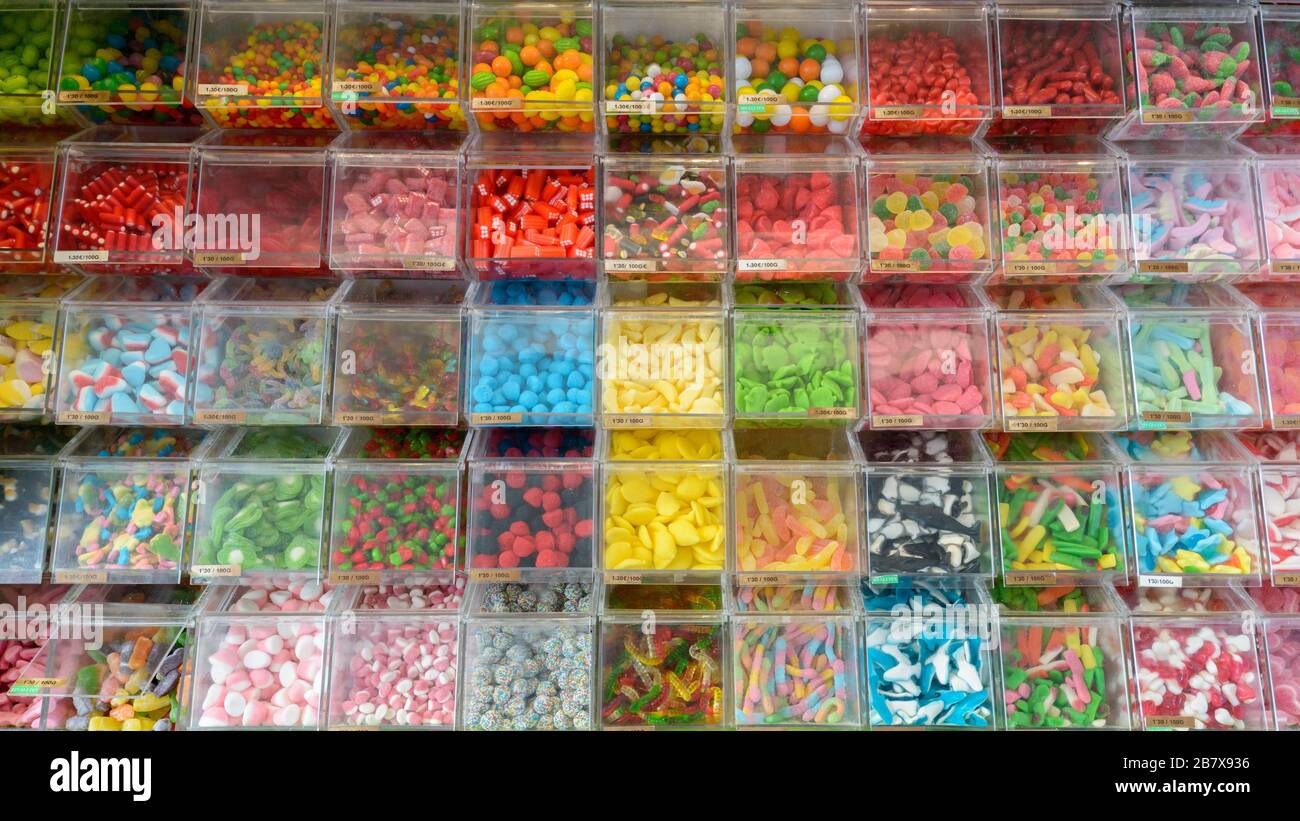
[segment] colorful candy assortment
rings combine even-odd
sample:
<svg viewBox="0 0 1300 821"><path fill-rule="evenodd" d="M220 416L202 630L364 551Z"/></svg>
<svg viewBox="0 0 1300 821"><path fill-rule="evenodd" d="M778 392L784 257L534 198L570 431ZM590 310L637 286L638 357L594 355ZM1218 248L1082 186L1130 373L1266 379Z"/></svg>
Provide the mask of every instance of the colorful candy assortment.
<svg viewBox="0 0 1300 821"><path fill-rule="evenodd" d="M653 630L646 632L639 623L606 622L601 628L601 719L606 728L634 726L719 726L724 720L722 659L724 636L721 623L657 621Z"/></svg>
<svg viewBox="0 0 1300 821"><path fill-rule="evenodd" d="M856 654L856 632L852 620L830 616L747 616L734 618L731 662L736 726L793 726L797 727L851 725L859 721L856 691L851 684L857 675Z"/></svg>
<svg viewBox="0 0 1300 821"><path fill-rule="evenodd" d="M311 17L280 14L261 22L256 15L221 15L221 20L205 20L211 32L201 45L197 66L197 101L220 127L252 129L321 129L334 127L336 121L324 104L322 81L326 53L324 15Z"/></svg>
<svg viewBox="0 0 1300 821"><path fill-rule="evenodd" d="M673 39L656 33L652 35L614 33L606 50L604 95L607 126L611 132L692 133L715 133L721 131L726 88L721 44L707 33L701 32L690 38Z"/></svg>
<svg viewBox="0 0 1300 821"><path fill-rule="evenodd" d="M594 130L593 51L592 24L590 18L536 18L526 16L488 16L472 23L471 38L474 45L469 83L471 107L482 131L511 130L523 132L550 130L590 132Z"/></svg>
<svg viewBox="0 0 1300 821"><path fill-rule="evenodd" d="M734 128L735 133L818 133L845 134L856 111L858 94L857 47L852 39L805 36L796 26L774 27L759 19L748 19L738 22L734 70L738 105ZM842 21L841 26L852 26L850 21Z"/></svg>
<svg viewBox="0 0 1300 821"><path fill-rule="evenodd" d="M871 199L867 230L872 273L889 274L901 272L910 279L917 274L954 274L954 280L966 279L961 274L977 270L980 262L991 258L987 232L986 184L981 176L958 173L917 174L912 171L900 172L873 169L868 175L868 191Z"/></svg>
<svg viewBox="0 0 1300 821"><path fill-rule="evenodd" d="M723 166L661 163L622 166L613 161L607 164L604 178L605 220L603 243L604 270L611 279L659 279L657 271L695 272L720 274L729 255L727 222L729 215L725 196L726 174Z"/></svg>

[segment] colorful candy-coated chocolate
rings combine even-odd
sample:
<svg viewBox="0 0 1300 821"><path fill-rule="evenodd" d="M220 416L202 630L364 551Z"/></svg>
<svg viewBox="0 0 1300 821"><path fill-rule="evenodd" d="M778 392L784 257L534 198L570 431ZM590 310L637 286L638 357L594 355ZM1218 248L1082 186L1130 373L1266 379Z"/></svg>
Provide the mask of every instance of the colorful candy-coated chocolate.
<svg viewBox="0 0 1300 821"><path fill-rule="evenodd" d="M927 30L906 25L883 27L877 33L869 22L866 49L870 106L862 133L872 135L934 134L971 135L981 124L991 99L988 81L989 52L982 36L963 37L960 42L939 30Z"/></svg>
<svg viewBox="0 0 1300 821"><path fill-rule="evenodd" d="M798 28L787 26L779 30L757 19L737 24L735 72L738 106L733 129L735 133L818 133L845 134L856 112L858 88L856 44L850 39L815 38L803 36ZM779 95L780 101L772 104L745 102L752 95Z"/></svg>
<svg viewBox="0 0 1300 821"><path fill-rule="evenodd" d="M502 169L481 169L470 188L468 253L481 277L492 279L530 278L543 279L594 278L594 263L557 264L556 260L593 260L595 255L596 194L593 168L551 169Z"/></svg>
<svg viewBox="0 0 1300 821"><path fill-rule="evenodd" d="M606 76L605 101L648 101L655 107L651 113L613 114L605 116L609 132L690 133L716 133L722 128L725 81L722 66L722 49L708 34L700 33L691 38L677 41L658 34L627 36L618 32L612 37L605 61Z"/></svg>
<svg viewBox="0 0 1300 821"><path fill-rule="evenodd" d="M653 630L643 630L641 624L610 622L601 626L601 717L605 727L645 726L716 726L724 721L722 663L723 627L718 623L675 623L658 620Z"/></svg>
<svg viewBox="0 0 1300 821"><path fill-rule="evenodd" d="M455 723L458 635L456 621L389 619L358 619L355 633L343 636L335 635L331 661L332 671L329 723L331 727L453 727Z"/></svg>
<svg viewBox="0 0 1300 821"><path fill-rule="evenodd" d="M738 727L786 725L805 726L855 725L859 719L854 681L856 674L856 638L851 620L830 617L800 616L776 618L750 618L734 621L731 660L735 723Z"/></svg>
<svg viewBox="0 0 1300 821"><path fill-rule="evenodd" d="M231 617L199 624L200 659L195 676L195 704L191 709L195 728L314 728L320 724L326 630L323 618L301 617L269 620Z"/></svg>
<svg viewBox="0 0 1300 821"><path fill-rule="evenodd" d="M258 129L322 129L335 127L335 120L323 102L321 77L326 53L321 23L315 19L292 19L292 13L245 28L236 26L223 36L201 43L197 76L200 94L204 85L243 87L244 94L225 96L202 96L201 105L219 127Z"/></svg>
<svg viewBox="0 0 1300 821"><path fill-rule="evenodd" d="M476 622L467 627L462 659L466 671L462 727L469 730L504 731L535 730L585 730L591 728L593 657L593 644L589 620L556 620L541 622Z"/></svg>
<svg viewBox="0 0 1300 821"><path fill-rule="evenodd" d="M333 99L348 127L393 130L442 129L460 131L467 130L466 117L458 101L461 82L459 69L460 21L457 15L433 14L406 14L387 11L355 11L356 18L339 15L334 50Z"/></svg>
<svg viewBox="0 0 1300 821"><path fill-rule="evenodd" d="M592 584L581 581L565 582L542 582L527 584L511 584L491 583L484 586L479 613L592 613Z"/></svg>
<svg viewBox="0 0 1300 821"><path fill-rule="evenodd" d="M736 253L739 264L736 276L738 281L770 280L846 280L859 266L856 186L852 174L820 171L809 173L760 173L738 170L736 177ZM745 260L775 260L779 263L747 271Z"/></svg>
<svg viewBox="0 0 1300 821"><path fill-rule="evenodd" d="M1258 703L1262 686L1258 679L1254 631L1236 624L1192 622L1184 626L1176 620L1142 620L1134 621L1133 635L1136 675L1135 683L1146 727L1159 726L1152 720L1164 717L1181 717L1188 720L1187 729L1258 729Z"/></svg>
<svg viewBox="0 0 1300 821"><path fill-rule="evenodd" d="M0 159L0 260L15 263L19 262L38 263L44 259L49 235L55 168L52 155L47 159L6 158Z"/></svg>
<svg viewBox="0 0 1300 821"><path fill-rule="evenodd" d="M654 276L654 271L702 271L700 278L716 278L728 254L728 213L725 196L726 175L724 169L664 164L656 169L623 171L607 167L605 178L605 231L603 241L603 255L606 260L650 261L655 266L649 275L639 272L608 271L611 279L664 279L667 275Z"/></svg>
<svg viewBox="0 0 1300 821"><path fill-rule="evenodd" d="M968 175L872 172L867 184L872 195L868 225L869 266L881 262L877 269L886 273L893 270L888 264L906 264L905 277L915 276L911 271L940 275L949 271L954 281L964 279L962 274L992 256L986 241L988 215L983 199L986 187L982 179Z"/></svg>
<svg viewBox="0 0 1300 821"><path fill-rule="evenodd" d="M552 129L569 132L590 132L594 130L593 53L592 21L585 19L490 17L478 21L471 33L473 47L470 80L472 108L482 131L509 130L524 132Z"/></svg>

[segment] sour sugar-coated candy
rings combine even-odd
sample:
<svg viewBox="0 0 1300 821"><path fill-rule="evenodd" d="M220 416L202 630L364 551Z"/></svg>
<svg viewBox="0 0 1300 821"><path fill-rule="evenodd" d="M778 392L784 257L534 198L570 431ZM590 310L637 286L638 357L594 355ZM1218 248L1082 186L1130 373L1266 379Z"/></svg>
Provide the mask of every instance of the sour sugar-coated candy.
<svg viewBox="0 0 1300 821"><path fill-rule="evenodd" d="M1133 623L1133 647L1135 655L1136 682L1141 713L1147 728L1165 726L1181 729L1261 729L1260 704L1262 685L1258 678L1254 631L1233 620L1211 620L1187 619L1185 624L1178 619L1154 619L1139 617Z"/></svg>
<svg viewBox="0 0 1300 821"><path fill-rule="evenodd" d="M1258 175L1264 235L1271 273L1276 276L1285 277L1300 270L1300 174L1289 161L1277 162L1260 162ZM1294 48L1300 58L1300 44ZM1295 65L1300 73L1300 60Z"/></svg>
<svg viewBox="0 0 1300 821"><path fill-rule="evenodd" d="M857 564L857 510L856 487L849 476L821 473L811 464L804 470L754 468L735 472L735 518L738 570L764 572L853 571Z"/></svg>
<svg viewBox="0 0 1300 821"><path fill-rule="evenodd" d="M357 618L353 632L335 630L330 661L332 673L328 721L330 727L454 727L457 672L458 624L453 620L388 616Z"/></svg>
<svg viewBox="0 0 1300 821"><path fill-rule="evenodd" d="M1123 225L1116 220L1122 217L1121 190L1117 177L1096 167L1074 170L1065 166L1044 171L1004 170L998 174L998 200L1002 253L1008 274L1034 274L1043 269L1051 274L1105 272L1123 263L1127 242ZM1060 265L1039 266L1030 264L1043 261Z"/></svg>
<svg viewBox="0 0 1300 821"><path fill-rule="evenodd" d="M815 584L810 582L805 584L779 585L741 586L736 589L734 604L737 612L784 612L799 611L816 612L849 610L852 606L853 594L851 587L833 584Z"/></svg>
<svg viewBox="0 0 1300 821"><path fill-rule="evenodd" d="M939 173L891 172L874 168L868 175L868 188L871 196L868 226L869 267L882 275L902 271L901 276L908 278L924 275L936 277L945 275L962 280L992 256L987 242L988 222L985 182L978 175Z"/></svg>
<svg viewBox="0 0 1300 821"><path fill-rule="evenodd" d="M718 622L676 623L663 619L651 630L645 630L639 622L606 621L601 628L600 712L604 727L717 726L725 720L722 659L724 636L723 626Z"/></svg>
<svg viewBox="0 0 1300 821"><path fill-rule="evenodd" d="M764 19L738 19L735 66L738 106L734 124L735 133L816 133L845 134L856 112L859 89L857 46L851 38L815 37L809 27L785 26L779 29ZM824 27L846 29L853 24L847 19L842 21L826 21ZM762 14L756 11L739 11L736 15Z"/></svg>
<svg viewBox="0 0 1300 821"><path fill-rule="evenodd" d="M811 727L853 725L859 721L856 688L856 636L851 619L811 616L747 616L733 621L731 659L734 714L737 727L790 726Z"/></svg>
<svg viewBox="0 0 1300 821"><path fill-rule="evenodd" d="M535 730L584 730L592 728L593 625L589 619L559 618L545 621L476 621L467 626L461 661L465 671L461 728L469 730L502 731Z"/></svg>
<svg viewBox="0 0 1300 821"><path fill-rule="evenodd" d="M689 38L674 39L658 34L626 34L616 31L610 40L605 59L605 103L642 104L630 112L616 107L607 107L606 123L610 132L707 133L721 131L726 87L722 65L724 49L718 40L703 31ZM606 27L617 28L611 21Z"/></svg>
<svg viewBox="0 0 1300 821"><path fill-rule="evenodd" d="M592 613L592 584L582 581L562 582L510 583L488 583L484 585L481 597L474 600L479 603L477 612L490 614L503 613Z"/></svg>
<svg viewBox="0 0 1300 821"><path fill-rule="evenodd" d="M281 616L273 619L235 616L217 617L199 622L199 661L195 674L195 704L192 708L193 728L317 728L321 721L321 702L325 687L323 674L326 633L324 619L319 616Z"/></svg>
<svg viewBox="0 0 1300 821"><path fill-rule="evenodd" d="M498 13L485 15L471 22L471 69L469 78L471 105L481 131L510 130L524 132L547 130L590 132L594 130L593 51L592 20L530 15L502 16Z"/></svg>
<svg viewBox="0 0 1300 821"><path fill-rule="evenodd" d="M1206 167L1190 157L1185 164L1167 164L1156 158L1144 158L1130 167L1130 209L1134 230L1134 243L1139 271L1166 272L1158 263L1168 261L1183 268L1172 268L1173 273L1185 273L1205 278L1254 271L1261 257L1250 178L1238 159L1226 167L1221 163Z"/></svg>

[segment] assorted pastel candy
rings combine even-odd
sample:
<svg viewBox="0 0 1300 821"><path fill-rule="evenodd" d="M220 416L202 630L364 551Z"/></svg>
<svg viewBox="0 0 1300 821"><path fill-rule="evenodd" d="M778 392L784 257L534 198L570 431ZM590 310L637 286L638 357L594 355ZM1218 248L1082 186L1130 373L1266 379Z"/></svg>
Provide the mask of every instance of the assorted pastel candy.
<svg viewBox="0 0 1300 821"><path fill-rule="evenodd" d="M870 213L868 220L868 245L872 270L877 273L906 272L972 272L979 261L991 259L991 253L987 243L987 213L981 199L985 194L985 187L978 177L962 174L920 174L909 172L890 173L874 171L868 174Z"/></svg>
<svg viewBox="0 0 1300 821"><path fill-rule="evenodd" d="M852 40L808 37L791 25L778 29L759 20L738 22L734 73L737 85L738 109L734 124L735 133L846 133L856 111L857 81L856 72L857 50Z"/></svg>
<svg viewBox="0 0 1300 821"><path fill-rule="evenodd" d="M650 35L614 33L606 55L605 102L642 103L633 113L623 111L616 107L606 107L606 122L611 132L691 133L721 131L725 85L722 50L708 34L700 33L689 39L676 40L659 34Z"/></svg>

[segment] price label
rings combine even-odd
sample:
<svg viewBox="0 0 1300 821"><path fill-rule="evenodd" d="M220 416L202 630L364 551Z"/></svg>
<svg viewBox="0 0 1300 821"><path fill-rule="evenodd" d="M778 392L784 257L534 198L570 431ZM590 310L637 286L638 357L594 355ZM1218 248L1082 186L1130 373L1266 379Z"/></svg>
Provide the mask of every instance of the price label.
<svg viewBox="0 0 1300 821"><path fill-rule="evenodd" d="M472 424L479 425L487 425L518 424L522 422L523 413L519 412L500 412L498 413L474 413L470 414L470 420Z"/></svg>
<svg viewBox="0 0 1300 821"><path fill-rule="evenodd" d="M1273 418L1273 427L1277 429L1296 429L1300 428L1300 416L1291 415L1293 416L1281 416Z"/></svg>
<svg viewBox="0 0 1300 821"><path fill-rule="evenodd" d="M737 261L737 270L743 272L773 272L785 270L788 264L786 260L782 259L746 259Z"/></svg>
<svg viewBox="0 0 1300 821"><path fill-rule="evenodd" d="M1300 573L1294 572L1285 572L1283 573L1275 573L1273 576L1273 584L1276 586L1289 587L1300 586Z"/></svg>
<svg viewBox="0 0 1300 821"><path fill-rule="evenodd" d="M1194 115L1191 110L1143 110L1141 118L1143 123L1157 124L1180 123L1188 123L1193 121Z"/></svg>
<svg viewBox="0 0 1300 821"><path fill-rule="evenodd" d="M878 575L870 577L869 583L873 585L894 585L898 583L899 579L898 575Z"/></svg>
<svg viewBox="0 0 1300 821"><path fill-rule="evenodd" d="M523 101L519 98L511 97L500 98L478 97L471 100L471 109L475 111L506 111L521 110Z"/></svg>
<svg viewBox="0 0 1300 821"><path fill-rule="evenodd" d="M1271 264L1271 270L1275 273L1300 273L1300 261L1280 261Z"/></svg>
<svg viewBox="0 0 1300 821"><path fill-rule="evenodd" d="M194 416L195 422L199 424L235 425L243 424L246 420L246 413L242 411L228 410L196 410Z"/></svg>
<svg viewBox="0 0 1300 821"><path fill-rule="evenodd" d="M221 252L197 252L193 254L194 265L243 265L246 261L245 254L241 252L219 251Z"/></svg>
<svg viewBox="0 0 1300 821"><path fill-rule="evenodd" d="M1283 118L1291 118L1300 117L1300 97L1290 96L1273 96L1271 100L1270 112L1274 117Z"/></svg>
<svg viewBox="0 0 1300 821"><path fill-rule="evenodd" d="M763 113L767 106L778 105L786 102L786 98L781 93L770 91L758 93L742 94L738 96L739 111L749 113Z"/></svg>
<svg viewBox="0 0 1300 821"><path fill-rule="evenodd" d="M346 732L375 731L379 729L379 725L348 725L344 726L332 726L329 728L331 731Z"/></svg>
<svg viewBox="0 0 1300 821"><path fill-rule="evenodd" d="M609 101L605 103L606 114L612 115L627 114L631 115L646 114L654 114L656 108L654 100L644 99L640 100L621 100Z"/></svg>
<svg viewBox="0 0 1300 821"><path fill-rule="evenodd" d="M1018 586L1029 585L1033 586L1050 585L1056 585L1059 575L1053 571L1011 571L1004 574L1004 584L1011 586Z"/></svg>
<svg viewBox="0 0 1300 821"><path fill-rule="evenodd" d="M893 105L889 106L872 107L870 111L871 119L885 120L918 119L924 117L924 107L919 105Z"/></svg>
<svg viewBox="0 0 1300 821"><path fill-rule="evenodd" d="M637 585L643 584L644 580L643 574L634 572L618 571L607 571L604 575L607 584L614 584Z"/></svg>
<svg viewBox="0 0 1300 821"><path fill-rule="evenodd" d="M109 411L65 411L57 414L58 423L70 425L81 425L108 424L110 416Z"/></svg>
<svg viewBox="0 0 1300 821"><path fill-rule="evenodd" d="M923 423L923 416L916 414L896 414L892 415L872 414L870 422L872 428L903 428L920 427Z"/></svg>
<svg viewBox="0 0 1300 821"><path fill-rule="evenodd" d="M380 584L380 575L379 571L332 571L329 575L329 579L330 583L344 585L369 584Z"/></svg>
<svg viewBox="0 0 1300 821"><path fill-rule="evenodd" d="M383 414L376 412L341 412L335 415L335 423L341 425L377 425L383 420Z"/></svg>
<svg viewBox="0 0 1300 821"><path fill-rule="evenodd" d="M1165 273L1170 274L1183 273L1187 273L1189 269L1188 262L1148 260L1139 262L1139 271L1143 273Z"/></svg>
<svg viewBox="0 0 1300 821"><path fill-rule="evenodd" d="M909 259L899 260L883 260L877 259L871 261L870 266L873 271L890 272L914 272L920 270L920 265L918 261Z"/></svg>
<svg viewBox="0 0 1300 821"><path fill-rule="evenodd" d="M60 264L71 264L101 262L108 262L110 253L106 250L86 250L64 251L56 250L54 254L54 262Z"/></svg>
<svg viewBox="0 0 1300 821"><path fill-rule="evenodd" d="M807 415L812 418L829 419L853 419L856 415L854 409L849 407L814 407L808 409Z"/></svg>
<svg viewBox="0 0 1300 821"><path fill-rule="evenodd" d="M1016 260L1006 262L1005 269L1008 274L1029 275L1048 275L1057 273L1056 264L1048 261L1030 260Z"/></svg>
<svg viewBox="0 0 1300 821"><path fill-rule="evenodd" d="M512 582L520 579L520 573L517 569L485 568L470 569L469 575L472 580L489 581Z"/></svg>
<svg viewBox="0 0 1300 821"><path fill-rule="evenodd" d="M653 260L645 260L627 259L623 260L613 259L608 259L604 261L605 271L612 273L649 273L657 271L657 263Z"/></svg>
<svg viewBox="0 0 1300 821"><path fill-rule="evenodd" d="M646 428L651 426L652 422L650 416L640 415L606 415L605 422L608 427L629 428Z"/></svg>
<svg viewBox="0 0 1300 821"><path fill-rule="evenodd" d="M1004 420L1003 427L1007 432L1045 432L1056 431L1058 427L1058 419L1054 417L1017 417Z"/></svg>
<svg viewBox="0 0 1300 821"><path fill-rule="evenodd" d="M1190 716L1151 716L1146 718L1145 722L1147 729L1189 729L1195 727L1195 719Z"/></svg>
<svg viewBox="0 0 1300 821"><path fill-rule="evenodd" d="M55 570L52 574L53 582L57 584L105 584L108 580L108 572L103 570L79 569L77 570Z"/></svg>
<svg viewBox="0 0 1300 821"><path fill-rule="evenodd" d="M409 270L424 270L445 272L455 270L456 264L454 258L440 257L403 257L402 262L402 268Z"/></svg>
<svg viewBox="0 0 1300 821"><path fill-rule="evenodd" d="M1143 411L1141 415L1141 421L1146 423L1169 424L1167 423L1182 424L1190 423L1191 418L1191 414L1187 411Z"/></svg>
<svg viewBox="0 0 1300 821"><path fill-rule="evenodd" d="M333 82L332 89L335 101L342 101L347 99L346 94L368 94L377 93L378 87L374 81L354 80L339 80Z"/></svg>
<svg viewBox="0 0 1300 821"><path fill-rule="evenodd" d="M190 574L191 578L205 578L209 579L230 578L238 578L241 574L241 566L237 565L193 565L190 569Z"/></svg>
<svg viewBox="0 0 1300 821"><path fill-rule="evenodd" d="M1011 105L1002 107L1002 116L1007 119L1032 119L1053 118L1053 111L1051 105Z"/></svg>
<svg viewBox="0 0 1300 821"><path fill-rule="evenodd" d="M751 573L741 573L737 574L737 580L739 585L744 586L767 585L777 584L782 581L782 577L778 574L770 573L761 573L753 572Z"/></svg>
<svg viewBox="0 0 1300 821"><path fill-rule="evenodd" d="M60 103L104 103L110 100L110 92L106 90L84 89L77 90L59 90L57 98Z"/></svg>
<svg viewBox="0 0 1300 821"><path fill-rule="evenodd" d="M1138 587L1174 589L1180 588L1183 586L1181 577L1172 575L1155 575L1139 574L1137 581Z"/></svg>
<svg viewBox="0 0 1300 821"><path fill-rule="evenodd" d="M197 95L201 97L212 96L220 97L223 96L246 96L248 93L248 83L243 83L223 84L199 83L197 86Z"/></svg>
<svg viewBox="0 0 1300 821"><path fill-rule="evenodd" d="M65 679L59 678L48 678L32 677L30 678L18 678L9 688L8 693L15 696L38 695L42 689L62 689L66 683Z"/></svg>

